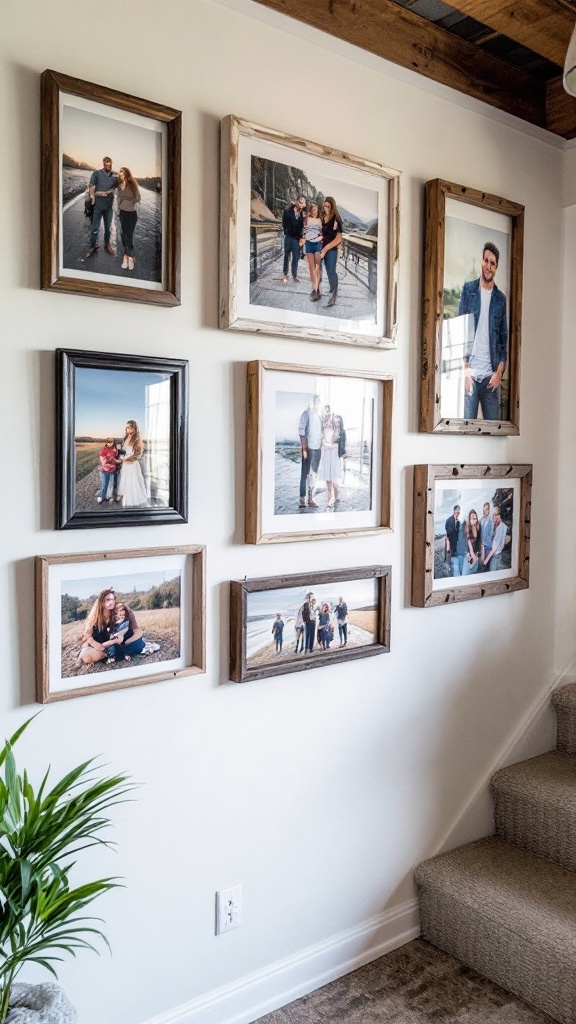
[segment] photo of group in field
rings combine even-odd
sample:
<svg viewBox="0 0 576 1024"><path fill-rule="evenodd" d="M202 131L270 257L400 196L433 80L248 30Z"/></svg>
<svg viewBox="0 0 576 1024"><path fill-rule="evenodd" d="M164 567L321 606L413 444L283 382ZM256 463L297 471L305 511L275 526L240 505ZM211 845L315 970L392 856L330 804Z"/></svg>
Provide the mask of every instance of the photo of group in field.
<svg viewBox="0 0 576 1024"><path fill-rule="evenodd" d="M450 481L436 481L434 528L434 587L453 586L455 576L461 586L517 574L518 556L517 524L518 520L517 502L519 497L519 489L502 480L489 480L484 483L476 480L458 481L456 486Z"/></svg>
<svg viewBox="0 0 576 1024"><path fill-rule="evenodd" d="M59 398L59 433L60 527L83 525L118 525L126 521L184 518L187 492L185 475L187 374L187 361L113 355L57 349L61 387Z"/></svg>
<svg viewBox="0 0 576 1024"><path fill-rule="evenodd" d="M72 555L38 556L35 560L37 614L41 632L37 661L37 698L42 703L205 671L205 624L204 579L205 553L203 547L166 548Z"/></svg>
<svg viewBox="0 0 576 1024"><path fill-rule="evenodd" d="M221 326L374 346L395 347L398 221L398 173L374 162L229 116L222 124L222 150L223 172L221 212L223 264L229 271L222 277ZM224 163L230 158L230 181Z"/></svg>
<svg viewBox="0 0 576 1024"><path fill-rule="evenodd" d="M238 681L295 671L385 652L390 647L390 568L383 565L357 569L325 571L303 575L231 582L231 679Z"/></svg>

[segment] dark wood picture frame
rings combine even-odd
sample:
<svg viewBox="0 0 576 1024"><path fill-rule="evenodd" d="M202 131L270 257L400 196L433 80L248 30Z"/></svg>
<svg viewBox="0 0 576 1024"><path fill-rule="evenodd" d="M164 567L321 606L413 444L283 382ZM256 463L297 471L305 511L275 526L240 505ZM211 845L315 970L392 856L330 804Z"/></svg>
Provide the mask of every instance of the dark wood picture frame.
<svg viewBox="0 0 576 1024"><path fill-rule="evenodd" d="M423 297L420 407L420 432L427 432L491 435L519 434L520 353L521 343L524 206L501 197L440 179L426 182L425 197L424 292ZM510 218L510 279L506 307L508 326L508 353L506 377L508 390L507 405L509 415L507 419L490 420L481 418L448 417L442 415L443 332L444 310L446 197L471 206ZM490 236L490 229L486 227L486 241Z"/></svg>
<svg viewBox="0 0 576 1024"><path fill-rule="evenodd" d="M348 370L299 364L255 360L248 363L247 378L246 478L245 483L245 543L252 544L286 542L364 535L392 529L392 430L395 377L375 372ZM266 436L264 425L264 405L266 394L267 378L276 373L290 375L308 375L316 380L341 378L343 382L366 381L377 387L381 395L381 420L374 419L374 432L372 452L380 477L379 491L373 496L377 506L374 525L345 525L339 520L340 512L335 512L322 530L313 529L314 517L300 515L297 529L280 528L267 530L264 524L265 503L274 497L271 493L266 494L263 479L267 448L275 439ZM294 490L294 510L304 512L297 508L299 494Z"/></svg>
<svg viewBox="0 0 576 1024"><path fill-rule="evenodd" d="M41 288L59 291L169 306L180 305L181 194L181 111L47 69L41 74ZM79 97L160 122L166 126L166 167L162 169L163 201L165 205L165 222L163 264L164 288L157 290L145 287L127 277L126 284L114 281L91 280L89 272L81 277L69 276L61 265L60 250L62 242L61 137L61 99L64 94Z"/></svg>
<svg viewBox="0 0 576 1024"><path fill-rule="evenodd" d="M55 354L56 384L56 529L78 529L174 523L186 523L188 518L188 360L64 349L57 349ZM170 394L169 427L170 434L168 463L169 471L168 499L165 505L123 508L118 504L81 509L77 507L76 440L76 373L79 369L165 375L169 376ZM129 394L125 404L129 411Z"/></svg>
<svg viewBox="0 0 576 1024"><path fill-rule="evenodd" d="M203 545L177 547L41 556L35 556L36 625L36 698L39 703L46 703L113 690L206 673L206 551ZM179 622L179 646L189 638L189 657L184 667L168 668L166 659L162 668L163 641L166 643L166 653L175 654L170 648L169 629L159 632L160 644L137 664L138 655L125 664L121 658L109 672L106 661L84 666L84 673L66 675L72 679L86 679L88 684L67 688L62 674L52 672L55 664L63 664L65 646L61 608L63 597L59 578L52 583L51 577L62 566L86 564L86 577L91 580L90 571L94 563L106 563L106 572L101 574L102 589L113 588L115 571L121 566L121 560L156 560L160 566L165 558L181 559L192 589L191 597L186 595L185 622ZM73 621L66 642L67 660L72 657L74 664L80 666L77 656L81 643L78 631L81 625ZM157 629L162 629L158 616L166 616L172 611L163 604L152 620ZM146 636L145 613L138 609L135 614ZM158 664L158 671L147 671L152 664ZM108 678L98 683L99 672ZM179 606L179 620L182 613L182 595ZM72 655L67 651L71 644L75 649ZM137 674L141 664L145 675ZM190 563L187 571L184 567L185 562ZM60 615L54 615L59 605ZM52 621L56 616L59 620L57 624Z"/></svg>
<svg viewBox="0 0 576 1024"><path fill-rule="evenodd" d="M237 682L245 682L342 662L390 652L391 566L376 565L348 569L326 570L312 573L230 581L230 680ZM249 595L259 592L290 589L301 589L303 593L324 586L335 586L345 588L347 582L373 579L377 584L377 603L375 609L375 642L361 646L339 646L338 637L334 636L334 650L319 650L315 637L313 654L291 652L289 660L278 660L256 667L247 667L247 635ZM293 648L294 642L291 636L285 643Z"/></svg>
<svg viewBox="0 0 576 1024"><path fill-rule="evenodd" d="M529 585L532 466L525 464L492 464L488 465L418 465L414 467L413 526L412 553L412 605L419 607L430 607L527 589ZM484 490L484 501L489 504L492 516L491 492L504 482L519 482L519 501L513 510L512 531L517 530L517 556L514 562L516 574L493 578L497 574L479 571L475 574L452 577L453 585L434 589L436 548L440 542L435 529L436 507L436 481L447 481L457 493L460 481L475 481L478 485L477 491ZM443 537L442 550L447 548ZM480 523L480 508L476 510Z"/></svg>

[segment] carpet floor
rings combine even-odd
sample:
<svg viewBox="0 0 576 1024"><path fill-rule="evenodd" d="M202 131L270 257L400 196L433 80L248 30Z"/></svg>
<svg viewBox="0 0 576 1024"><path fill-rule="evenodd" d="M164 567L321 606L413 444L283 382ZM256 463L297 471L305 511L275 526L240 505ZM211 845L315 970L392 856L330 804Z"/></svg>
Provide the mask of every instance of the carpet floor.
<svg viewBox="0 0 576 1024"><path fill-rule="evenodd" d="M460 1024L551 1024L552 1018L531 1008L520 1000L423 940L418 939L290 1004L259 1019L258 1024L320 1024L324 1022L339 1022L343 1024Z"/></svg>

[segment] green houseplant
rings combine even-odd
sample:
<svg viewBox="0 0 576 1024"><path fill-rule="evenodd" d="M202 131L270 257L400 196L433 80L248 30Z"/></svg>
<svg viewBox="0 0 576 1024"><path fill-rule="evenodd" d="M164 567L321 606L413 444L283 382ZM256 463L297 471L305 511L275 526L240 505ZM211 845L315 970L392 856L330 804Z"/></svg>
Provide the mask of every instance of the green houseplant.
<svg viewBox="0 0 576 1024"><path fill-rule="evenodd" d="M100 778L93 758L69 771L54 787L48 788L49 769L35 790L25 770L21 775L17 770L13 746L33 719L28 719L0 749L0 1024L5 1020L9 1007L11 987L17 974L26 963L40 964L56 976L54 963L82 948L97 949L93 942L98 938L108 944L94 917L84 914L85 909L97 896L121 884L116 878L109 877L73 886L69 877L76 863L76 854L83 849L97 845L113 845L101 835L110 823L104 812L125 799L133 786L123 774Z"/></svg>

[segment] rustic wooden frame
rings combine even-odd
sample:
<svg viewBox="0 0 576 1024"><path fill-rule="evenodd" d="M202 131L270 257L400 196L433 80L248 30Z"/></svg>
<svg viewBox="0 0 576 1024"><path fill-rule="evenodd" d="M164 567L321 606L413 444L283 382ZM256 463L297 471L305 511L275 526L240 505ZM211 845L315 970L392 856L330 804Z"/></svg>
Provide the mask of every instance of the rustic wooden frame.
<svg viewBox="0 0 576 1024"><path fill-rule="evenodd" d="M206 669L206 616L205 547L199 545L167 548L155 548L69 555L35 556L36 613L36 698L39 703L48 703L86 695L205 673ZM77 563L108 562L119 559L142 558L159 559L170 555L185 555L191 559L192 597L188 616L189 620L183 627L192 630L192 643L190 664L179 670L163 671L141 677L124 679L119 675L119 680L100 684L95 682L83 688L58 691L51 691L49 665L51 645L55 642L61 646L59 635L61 623L55 628L49 620L48 598L51 566ZM111 585L111 581L106 578L106 584Z"/></svg>
<svg viewBox="0 0 576 1024"><path fill-rule="evenodd" d="M230 679L236 682L243 682L320 667L342 661L354 660L390 652L391 566L377 565L359 568L330 570L306 574L300 574L244 580L230 581ZM299 587L312 589L323 585L371 578L378 581L378 594L376 642L365 647L316 651L312 655L301 653L293 656L295 660L249 669L247 665L246 647L248 595L253 592Z"/></svg>
<svg viewBox="0 0 576 1024"><path fill-rule="evenodd" d="M374 162L229 115L222 120L221 151L220 285L220 328L230 329L381 348L396 348L399 229L399 172ZM383 336L373 336L359 331L345 331L314 326L314 316L306 326L272 322L266 318L266 307L262 307L262 317L240 317L238 310L238 246L244 242L239 239L238 212L242 198L239 194L238 179L238 149L241 136L275 143L295 152L295 158L303 153L360 170L389 181L387 260L385 291L385 306L386 312Z"/></svg>
<svg viewBox="0 0 576 1024"><path fill-rule="evenodd" d="M412 590L412 606L423 607L441 605L527 589L529 585L532 466L517 464L484 465L418 465L414 467L414 474ZM479 582L466 586L456 583L450 588L433 591L434 569L434 558L435 482L439 480L454 481L459 479L485 481L501 479L520 481L520 504L517 521L518 536L518 572L516 576L487 581L480 575L473 578Z"/></svg>
<svg viewBox="0 0 576 1024"><path fill-rule="evenodd" d="M392 429L394 377L367 371L355 371L305 365L254 360L248 363L247 372L246 461L245 492L245 542L249 544L288 542L370 534L385 530L392 531L392 487L391 483ZM379 520L378 525L351 529L332 525L324 531L301 531L265 533L263 529L263 498L262 461L265 442L263 426L263 398L266 374L271 371L275 371L370 380L380 383L382 390L382 424L375 424L375 437L380 436L381 478Z"/></svg>
<svg viewBox="0 0 576 1024"><path fill-rule="evenodd" d="M188 518L188 360L77 350L56 349L56 524L58 529L77 529L175 523L186 523ZM117 506L112 510L98 511L77 511L76 506L76 472L75 427L76 403L75 372L80 367L101 370L117 370L166 373L171 375L170 444L170 486L168 507L124 508Z"/></svg>
<svg viewBox="0 0 576 1024"><path fill-rule="evenodd" d="M425 203L424 285L422 321L422 350L420 408L420 431L425 432L492 435L519 434L520 353L521 342L524 206L494 195L439 179L426 182ZM445 209L447 196L475 207L479 207L509 216L512 222L510 260L510 294L506 295L508 324L508 358L509 420L496 420L453 418L441 418L441 382L445 233Z"/></svg>
<svg viewBox="0 0 576 1024"><path fill-rule="evenodd" d="M181 197L181 112L177 110L47 69L41 75L41 288L59 291L169 306L180 305ZM88 273L85 280L67 276L60 266L59 254L62 223L60 184L61 151L60 94L70 94L163 122L166 126L167 138L167 162L163 182L166 191L165 286L164 290L154 290L142 287L128 280L125 284L90 280Z"/></svg>

